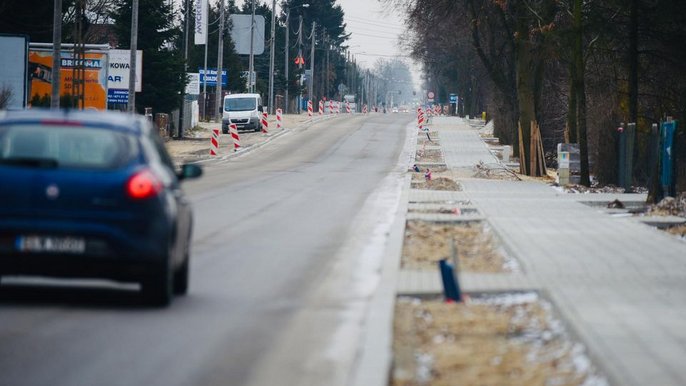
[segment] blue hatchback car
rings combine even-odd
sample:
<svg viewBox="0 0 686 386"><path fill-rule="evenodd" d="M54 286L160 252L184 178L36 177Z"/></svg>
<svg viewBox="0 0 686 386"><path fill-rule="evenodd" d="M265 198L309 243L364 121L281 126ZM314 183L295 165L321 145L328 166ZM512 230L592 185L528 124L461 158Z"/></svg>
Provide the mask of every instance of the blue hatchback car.
<svg viewBox="0 0 686 386"><path fill-rule="evenodd" d="M13 275L95 278L140 282L143 295L153 304L168 305L174 294L185 294L188 288L190 248L192 225L192 210L179 182L200 176L203 172L198 165L184 165L176 169L159 135L143 117L113 112L32 110L0 112L0 276Z"/></svg>

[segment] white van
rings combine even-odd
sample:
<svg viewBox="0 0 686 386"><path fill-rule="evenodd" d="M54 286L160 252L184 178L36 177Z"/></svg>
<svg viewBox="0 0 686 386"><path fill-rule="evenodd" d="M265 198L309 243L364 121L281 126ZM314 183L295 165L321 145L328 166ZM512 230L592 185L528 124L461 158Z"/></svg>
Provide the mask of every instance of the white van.
<svg viewBox="0 0 686 386"><path fill-rule="evenodd" d="M224 97L222 120L222 132L226 135L229 131L229 124L234 123L239 130L251 129L255 131L262 131L261 118L263 108L260 94L244 93L245 94L230 94Z"/></svg>

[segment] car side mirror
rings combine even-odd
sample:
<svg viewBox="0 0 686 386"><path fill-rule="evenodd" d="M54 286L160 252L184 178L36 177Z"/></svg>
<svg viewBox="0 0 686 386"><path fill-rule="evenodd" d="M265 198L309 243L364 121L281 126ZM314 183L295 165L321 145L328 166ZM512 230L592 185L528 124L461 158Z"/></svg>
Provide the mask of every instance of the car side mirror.
<svg viewBox="0 0 686 386"><path fill-rule="evenodd" d="M177 176L179 180L192 179L200 177L203 173L202 169L199 165L191 164L185 164L181 166L181 169Z"/></svg>

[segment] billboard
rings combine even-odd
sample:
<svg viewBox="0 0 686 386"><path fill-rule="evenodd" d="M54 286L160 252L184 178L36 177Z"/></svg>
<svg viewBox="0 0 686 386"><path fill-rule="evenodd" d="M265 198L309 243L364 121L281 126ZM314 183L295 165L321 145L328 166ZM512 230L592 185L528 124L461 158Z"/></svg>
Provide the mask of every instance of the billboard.
<svg viewBox="0 0 686 386"><path fill-rule="evenodd" d="M207 76L206 85L209 87L217 87L217 68L207 68ZM227 86L228 82L227 77L228 79L227 70L223 68L221 77L222 81L221 83L223 87ZM205 72L203 68L199 68L199 82L202 88L205 81Z"/></svg>
<svg viewBox="0 0 686 386"><path fill-rule="evenodd" d="M103 110L107 108L107 69L108 57L105 51L86 51L83 62L84 72L84 108ZM29 101L33 104L50 97L52 90L52 49L30 48L28 64L30 83ZM61 67L60 76L60 96L72 95L73 75L74 68L81 63L76 63L72 52L62 50L60 63Z"/></svg>
<svg viewBox="0 0 686 386"><path fill-rule="evenodd" d="M231 32L231 37L235 45L235 50L238 55L250 55L250 42L252 15L231 14L231 23L232 27ZM259 55L263 54L265 46L265 21L264 16L259 15L255 15L255 23L253 41L253 55Z"/></svg>
<svg viewBox="0 0 686 386"><path fill-rule="evenodd" d="M108 94L107 92L108 103L120 103L124 104L128 103L128 93L130 69L130 50L121 50L111 49L109 51L108 80L107 84ZM136 71L135 92L142 92L142 51L137 49L136 56Z"/></svg>
<svg viewBox="0 0 686 386"><path fill-rule="evenodd" d="M26 107L28 91L27 86L28 36L20 35L0 35L0 62L0 90L6 90L9 92L7 102L5 108L10 109L21 109Z"/></svg>

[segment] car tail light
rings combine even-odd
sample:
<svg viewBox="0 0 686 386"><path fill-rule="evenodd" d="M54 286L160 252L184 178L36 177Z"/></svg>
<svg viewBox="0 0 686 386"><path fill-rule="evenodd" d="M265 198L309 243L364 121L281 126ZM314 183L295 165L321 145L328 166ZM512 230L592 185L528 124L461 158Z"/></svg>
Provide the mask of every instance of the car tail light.
<svg viewBox="0 0 686 386"><path fill-rule="evenodd" d="M129 197L136 200L148 199L157 195L162 191L163 186L159 178L149 170L146 169L138 172L129 178L126 185L126 192Z"/></svg>

